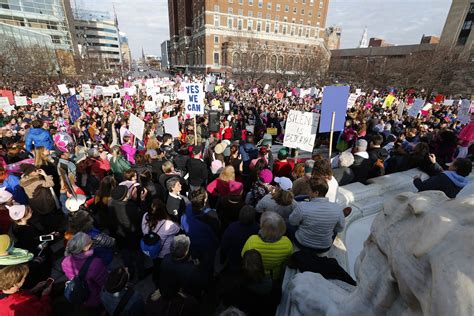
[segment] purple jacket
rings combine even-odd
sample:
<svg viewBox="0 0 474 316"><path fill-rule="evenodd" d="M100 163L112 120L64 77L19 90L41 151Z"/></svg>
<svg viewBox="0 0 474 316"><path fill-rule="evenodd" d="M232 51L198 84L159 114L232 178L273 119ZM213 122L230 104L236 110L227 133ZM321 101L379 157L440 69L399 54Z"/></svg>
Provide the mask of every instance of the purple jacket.
<svg viewBox="0 0 474 316"><path fill-rule="evenodd" d="M135 164L135 154L137 150L131 145L127 143L127 144L122 145L121 148L123 152L126 159L133 165Z"/></svg>
<svg viewBox="0 0 474 316"><path fill-rule="evenodd" d="M83 305L87 307L95 307L101 305L100 294L102 288L105 284L107 277L107 270L101 258L95 257L90 265L86 275L86 281L89 287L90 293L90 297ZM93 255L93 250L91 249L84 253L66 256L63 260L61 264L62 269L68 279L71 280L79 274L80 269L85 262L87 258Z"/></svg>

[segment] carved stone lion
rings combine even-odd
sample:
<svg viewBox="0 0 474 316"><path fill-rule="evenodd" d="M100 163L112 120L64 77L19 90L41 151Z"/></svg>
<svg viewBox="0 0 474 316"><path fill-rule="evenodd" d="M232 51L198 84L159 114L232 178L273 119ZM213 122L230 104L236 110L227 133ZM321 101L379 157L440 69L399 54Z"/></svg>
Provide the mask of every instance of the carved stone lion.
<svg viewBox="0 0 474 316"><path fill-rule="evenodd" d="M374 220L369 237L366 241L356 264L357 286L352 291L341 287L317 274L308 272L296 275L289 285L292 303L301 315L468 315L474 315L474 194L450 201L441 191L428 191L417 194L413 193L403 193L385 203L383 209Z"/></svg>

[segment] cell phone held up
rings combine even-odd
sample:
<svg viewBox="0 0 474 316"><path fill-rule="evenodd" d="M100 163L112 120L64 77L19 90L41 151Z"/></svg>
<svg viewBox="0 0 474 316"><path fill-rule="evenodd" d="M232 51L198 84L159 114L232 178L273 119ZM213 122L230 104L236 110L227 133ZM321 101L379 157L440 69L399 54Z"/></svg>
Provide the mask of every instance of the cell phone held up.
<svg viewBox="0 0 474 316"><path fill-rule="evenodd" d="M50 235L43 235L39 236L39 240L42 242L49 241L53 241L54 239L54 235L52 234L48 234Z"/></svg>

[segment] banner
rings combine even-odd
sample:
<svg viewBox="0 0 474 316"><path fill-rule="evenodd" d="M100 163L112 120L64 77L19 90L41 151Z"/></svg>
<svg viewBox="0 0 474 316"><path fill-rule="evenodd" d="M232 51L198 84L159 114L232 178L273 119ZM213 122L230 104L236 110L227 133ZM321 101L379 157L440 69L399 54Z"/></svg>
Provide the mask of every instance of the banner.
<svg viewBox="0 0 474 316"><path fill-rule="evenodd" d="M470 122L471 108L471 101L466 99L463 99L460 104L457 116L457 120L462 124L466 124Z"/></svg>
<svg viewBox="0 0 474 316"><path fill-rule="evenodd" d="M286 123L284 139L283 146L291 148L297 148L305 151L312 152L314 145L318 127L319 114L311 112L303 112L294 110L290 110Z"/></svg>
<svg viewBox="0 0 474 316"><path fill-rule="evenodd" d="M452 106L454 102L454 100L450 99L445 99L443 103L443 105L448 106Z"/></svg>
<svg viewBox="0 0 474 316"><path fill-rule="evenodd" d="M68 94L69 93L69 89L67 88L66 84L61 84L57 86L59 90L62 95L64 94Z"/></svg>
<svg viewBox="0 0 474 316"><path fill-rule="evenodd" d="M70 115L71 120L73 123L78 119L80 118L81 114L80 108L76 98L75 96L71 96L67 98L67 103Z"/></svg>
<svg viewBox="0 0 474 316"><path fill-rule="evenodd" d="M425 102L423 99L415 99L414 103L408 111L408 115L412 117L417 117L418 114L423 107Z"/></svg>
<svg viewBox="0 0 474 316"><path fill-rule="evenodd" d="M75 95L76 93L76 89L74 88L69 88L69 91L70 95Z"/></svg>
<svg viewBox="0 0 474 316"><path fill-rule="evenodd" d="M383 104L383 108L386 108L391 107L391 106L395 99L395 98L396 97L391 94L389 95L385 98L385 100Z"/></svg>
<svg viewBox="0 0 474 316"><path fill-rule="evenodd" d="M346 117L347 104L350 90L349 86L326 86L323 90L323 99L321 113L321 119L319 127L319 132L330 132L331 124L332 113L335 112L334 131L341 131L344 129L344 125Z"/></svg>
<svg viewBox="0 0 474 316"><path fill-rule="evenodd" d="M170 134L174 137L179 137L180 135L179 124L178 120L178 116L176 116L166 119L163 120L165 133L169 133Z"/></svg>
<svg viewBox="0 0 474 316"><path fill-rule="evenodd" d="M185 105L185 110L186 114L204 114L204 100L205 94L201 83L183 83L185 90L186 94Z"/></svg>
<svg viewBox="0 0 474 316"><path fill-rule="evenodd" d="M26 106L28 104L27 99L27 97L25 96L15 96L14 98L16 106Z"/></svg>
<svg viewBox="0 0 474 316"><path fill-rule="evenodd" d="M138 139L143 141L143 137L145 125L144 121L135 115L131 113L130 116L129 127L129 131Z"/></svg>
<svg viewBox="0 0 474 316"><path fill-rule="evenodd" d="M9 101L10 104L14 104L14 99L13 92L10 90L0 90L0 97L7 97Z"/></svg>

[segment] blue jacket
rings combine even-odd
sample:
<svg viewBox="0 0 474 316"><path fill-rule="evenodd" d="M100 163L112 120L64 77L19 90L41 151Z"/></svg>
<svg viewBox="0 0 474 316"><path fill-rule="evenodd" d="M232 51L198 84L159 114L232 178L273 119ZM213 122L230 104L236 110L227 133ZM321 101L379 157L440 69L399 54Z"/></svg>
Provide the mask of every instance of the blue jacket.
<svg viewBox="0 0 474 316"><path fill-rule="evenodd" d="M53 144L52 138L48 131L42 128L30 128L27 135L25 140L26 146L26 151L31 152L33 148L40 147L44 147L50 150L54 150L54 142Z"/></svg>
<svg viewBox="0 0 474 316"><path fill-rule="evenodd" d="M206 221L208 214L205 213L214 212L214 211L210 209L202 211L202 214L197 214L193 212L192 208L192 204L188 204L186 208L185 214L181 217L181 225L187 236L189 236L191 242L190 247L191 252L195 254L201 254L207 252L214 253L218 246L218 239L212 227Z"/></svg>
<svg viewBox="0 0 474 316"><path fill-rule="evenodd" d="M17 175L10 174L4 181L1 187L5 187L7 191L11 193L13 195L13 199L17 202L23 205L24 205L28 204L28 198L22 187L20 185L20 179Z"/></svg>

